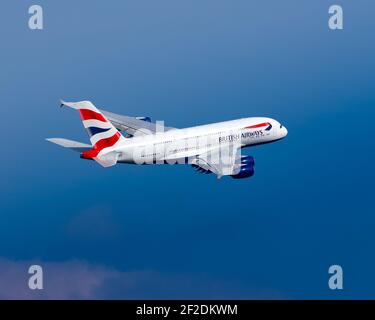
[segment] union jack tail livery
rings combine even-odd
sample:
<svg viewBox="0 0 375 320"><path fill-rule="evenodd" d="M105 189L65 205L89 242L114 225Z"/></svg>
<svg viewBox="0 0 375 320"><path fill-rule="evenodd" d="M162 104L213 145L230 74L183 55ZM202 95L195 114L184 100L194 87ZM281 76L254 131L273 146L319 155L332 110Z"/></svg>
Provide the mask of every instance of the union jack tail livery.
<svg viewBox="0 0 375 320"><path fill-rule="evenodd" d="M79 112L83 125L89 136L92 147L92 149L81 153L81 157L87 159L94 159L102 165L105 166L115 165L117 161L115 154L108 154L106 151L107 148L116 146L125 139L119 131L114 126L90 101L68 102L61 101L61 106L66 106L75 109Z"/></svg>

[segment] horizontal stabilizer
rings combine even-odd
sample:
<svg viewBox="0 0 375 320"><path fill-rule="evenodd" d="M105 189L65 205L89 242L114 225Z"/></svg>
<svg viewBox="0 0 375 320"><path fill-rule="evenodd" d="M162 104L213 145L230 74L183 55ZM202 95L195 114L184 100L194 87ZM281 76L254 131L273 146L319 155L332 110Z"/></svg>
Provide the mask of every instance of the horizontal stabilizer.
<svg viewBox="0 0 375 320"><path fill-rule="evenodd" d="M92 146L90 145L75 141L62 138L48 138L46 140L61 146L72 150L78 152L83 152L92 149Z"/></svg>

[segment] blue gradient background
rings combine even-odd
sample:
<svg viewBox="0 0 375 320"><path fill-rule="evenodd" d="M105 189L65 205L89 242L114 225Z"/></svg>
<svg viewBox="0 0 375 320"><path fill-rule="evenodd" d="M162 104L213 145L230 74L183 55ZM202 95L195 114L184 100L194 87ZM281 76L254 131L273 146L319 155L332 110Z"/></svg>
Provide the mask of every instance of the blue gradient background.
<svg viewBox="0 0 375 320"><path fill-rule="evenodd" d="M201 1L13 1L7 0L1 7L0 87L2 152L0 171L0 257L10 261L37 261L41 263L79 261L128 274L150 272L151 276L135 280L130 289L120 283L108 281L96 288L91 298L374 298L375 289L374 228L374 166L375 160L373 132L375 97L374 85L375 63L374 26L375 3L369 0L351 1L277 1ZM269 116L282 122L289 130L289 136L280 142L246 150L256 158L256 173L252 179L236 180L196 174L189 166L117 166L106 170L44 140L48 137L64 137L86 142L87 138L77 115L71 110L58 108L60 97L69 101L88 99L108 110L132 116L148 116L172 126L183 127L250 116ZM44 31L28 30L28 6L39 3L44 8ZM337 3L344 7L344 31L328 30L328 7ZM335 263L344 268L344 291L331 291L328 287L328 267ZM46 274L45 287L48 292L48 278Z"/></svg>

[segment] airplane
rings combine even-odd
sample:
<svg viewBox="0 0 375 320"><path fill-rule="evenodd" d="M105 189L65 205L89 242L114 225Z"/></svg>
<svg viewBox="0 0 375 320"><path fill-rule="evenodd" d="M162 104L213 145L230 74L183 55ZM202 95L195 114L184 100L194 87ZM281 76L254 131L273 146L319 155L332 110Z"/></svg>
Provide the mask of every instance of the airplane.
<svg viewBox="0 0 375 320"><path fill-rule="evenodd" d="M189 164L198 172L207 174L214 173L217 177L230 176L235 179L247 178L253 176L255 163L254 158L250 155L241 155L243 148L274 142L285 138L288 133L286 127L276 120L266 117L252 117L197 126L181 129L166 127L158 122L152 123L150 117L133 117L120 115L97 108L91 101L67 102L61 101L61 107L65 106L77 110L80 115L83 125L89 136L91 144L87 144L62 138L51 138L45 139L66 148L79 152L81 158L95 161L103 167L111 167L118 163L137 164Z"/></svg>

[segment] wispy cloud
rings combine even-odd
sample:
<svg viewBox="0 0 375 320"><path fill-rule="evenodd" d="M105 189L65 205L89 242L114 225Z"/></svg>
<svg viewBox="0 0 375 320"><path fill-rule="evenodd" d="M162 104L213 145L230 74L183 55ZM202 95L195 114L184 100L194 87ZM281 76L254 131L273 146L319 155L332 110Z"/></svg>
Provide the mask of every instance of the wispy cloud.
<svg viewBox="0 0 375 320"><path fill-rule="evenodd" d="M118 222L117 224L116 218L111 207L107 205L96 205L85 210L81 212L70 220L67 226L66 230L69 236L78 239L110 239L115 238L118 236L120 229Z"/></svg>
<svg viewBox="0 0 375 320"><path fill-rule="evenodd" d="M246 290L240 285L226 281L211 279L205 275L185 275L167 274L154 271L121 271L108 267L77 260L57 262L27 261L14 261L4 258L0 258L0 299L236 299L252 299L267 298L280 299L285 297L275 290ZM33 264L40 264L43 269L43 280L44 288L40 290L31 290L28 286L28 280L31 275L28 274L28 267Z"/></svg>
<svg viewBox="0 0 375 320"><path fill-rule="evenodd" d="M50 262L26 261L12 261L4 258L0 258L0 299L86 299L95 298L95 292L104 283L109 280L120 276L120 272L99 266L94 266L82 261ZM43 269L44 289L40 290L31 290L28 286L28 280L31 275L28 274L28 267L33 264L40 264Z"/></svg>

